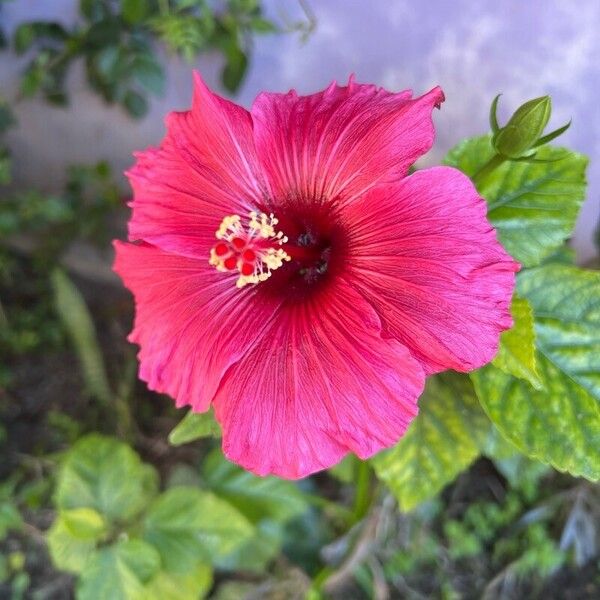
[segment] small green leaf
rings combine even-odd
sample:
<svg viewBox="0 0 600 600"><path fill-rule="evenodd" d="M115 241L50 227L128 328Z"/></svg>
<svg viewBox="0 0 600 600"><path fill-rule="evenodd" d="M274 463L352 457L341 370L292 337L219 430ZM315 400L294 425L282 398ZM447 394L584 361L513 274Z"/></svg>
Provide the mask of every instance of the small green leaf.
<svg viewBox="0 0 600 600"><path fill-rule="evenodd" d="M164 569L173 573L184 573L195 567L198 561L212 562L228 554L245 542L253 535L253 528L246 518L228 503L208 492L186 487L177 487L169 489L155 499L144 520L144 539L155 547L159 551Z"/></svg>
<svg viewBox="0 0 600 600"><path fill-rule="evenodd" d="M157 489L157 474L153 468L142 463L138 455L124 443L96 434L89 434L78 441L66 455L59 474L55 496L55 502L58 508L66 510L78 508L92 508L111 522L121 522L129 520L139 514L151 500Z"/></svg>
<svg viewBox="0 0 600 600"><path fill-rule="evenodd" d="M230 44L225 51L226 63L222 73L222 80L225 87L229 92L233 93L237 91L243 79L247 69L248 61L246 54L236 45Z"/></svg>
<svg viewBox="0 0 600 600"><path fill-rule="evenodd" d="M80 0L79 5L79 9L82 15L91 21L101 20L100 19L107 15L107 8L102 0Z"/></svg>
<svg viewBox="0 0 600 600"><path fill-rule="evenodd" d="M219 424L215 421L213 412L211 408L209 411L202 413L196 413L190 410L174 429L169 433L169 442L176 447L205 437L216 437L221 434Z"/></svg>
<svg viewBox="0 0 600 600"><path fill-rule="evenodd" d="M10 530L19 530L22 526L23 523L21 515L14 503L9 500L7 501L0 501L0 541L5 537Z"/></svg>
<svg viewBox="0 0 600 600"><path fill-rule="evenodd" d="M114 46L119 44L120 38L122 31L122 26L119 19L108 16L107 17L94 23L87 32L85 37L86 51L97 50L106 46Z"/></svg>
<svg viewBox="0 0 600 600"><path fill-rule="evenodd" d="M524 381L516 379L490 365L471 374L481 403L498 429L523 452L559 469L594 480L600 479L600 457L598 453L598 443L600 439L600 311L598 297L600 286L600 273L588 271L565 265L551 264L524 272L518 279L518 292L531 302L534 314L536 337L536 362L544 390L535 390Z"/></svg>
<svg viewBox="0 0 600 600"><path fill-rule="evenodd" d="M135 118L142 118L148 111L149 107L146 98L134 90L130 90L126 92L123 101L123 105L130 115Z"/></svg>
<svg viewBox="0 0 600 600"><path fill-rule="evenodd" d="M122 0L121 6L122 14L125 21L131 24L135 24L146 18L149 12L149 5L148 0Z"/></svg>
<svg viewBox="0 0 600 600"><path fill-rule="evenodd" d="M100 550L91 557L81 574L77 590L77 600L147 600L145 585L158 573L160 566L160 558L157 552L151 545L139 540L128 540Z"/></svg>
<svg viewBox="0 0 600 600"><path fill-rule="evenodd" d="M355 475L357 458L354 454L348 454L342 461L327 470L328 473L343 483L351 483Z"/></svg>
<svg viewBox="0 0 600 600"><path fill-rule="evenodd" d="M102 536L107 530L107 523L100 513L93 509L88 507L83 507L61 511L60 515L68 532L74 537L81 539L87 539L96 540Z"/></svg>
<svg viewBox="0 0 600 600"><path fill-rule="evenodd" d="M205 564L200 563L186 573L171 574L161 570L150 582L145 589L145 593L144 600L198 600L205 597L212 585L212 571L211 567Z"/></svg>
<svg viewBox="0 0 600 600"><path fill-rule="evenodd" d="M19 54L26 52L37 40L43 39L64 40L68 35L65 29L59 23L39 21L35 21L21 24L17 27L13 35L13 44L16 52Z"/></svg>
<svg viewBox="0 0 600 600"><path fill-rule="evenodd" d="M403 510L410 510L423 501L432 497L446 484L452 480L476 458L490 428L490 423L481 409L468 378L464 375L448 372L428 379L425 391L419 401L420 413L395 447L380 453L371 460L378 477L388 485L398 500Z"/></svg>
<svg viewBox="0 0 600 600"><path fill-rule="evenodd" d="M51 276L56 310L71 338L81 365L85 382L90 394L105 404L109 404L112 400L112 395L93 322L85 301L76 287L62 270L56 269Z"/></svg>
<svg viewBox="0 0 600 600"><path fill-rule="evenodd" d="M5 133L9 128L13 126L17 123L13 112L9 104L0 97L0 134Z"/></svg>
<svg viewBox="0 0 600 600"><path fill-rule="evenodd" d="M148 91L156 95L160 95L164 92L165 84L165 74L160 64L150 55L139 55L133 60L131 67L133 76L138 82L142 86Z"/></svg>
<svg viewBox="0 0 600 600"><path fill-rule="evenodd" d="M277 27L273 22L261 17L255 17L250 20L250 28L255 32L261 34L274 33L278 31Z"/></svg>
<svg viewBox="0 0 600 600"><path fill-rule="evenodd" d="M571 234L585 194L587 157L561 148L546 146L539 149L536 158L543 160L563 159L544 163L504 162L486 177L480 191L488 203L488 217L498 232L500 240L510 255L527 267L535 266L559 248ZM451 150L445 160L446 164L456 167L472 177L494 154L490 141L490 135L466 140Z"/></svg>
<svg viewBox="0 0 600 600"><path fill-rule="evenodd" d="M264 572L270 562L276 558L280 551L283 543L284 533L281 523L265 519L258 524L256 534L245 543L226 556L216 562L219 569L231 571L247 571L259 573Z"/></svg>
<svg viewBox="0 0 600 600"><path fill-rule="evenodd" d="M29 49L35 40L35 36L34 29L30 23L25 23L19 26L18 26L13 35L13 42L15 51L19 54L23 53Z"/></svg>
<svg viewBox="0 0 600 600"><path fill-rule="evenodd" d="M220 449L216 449L204 460L202 474L206 483L216 494L225 499L234 506L251 521L256 523L265 517L283 522L302 514L308 507L301 492L294 483L274 477L258 477L249 472L242 469L225 459Z"/></svg>
<svg viewBox="0 0 600 600"><path fill-rule="evenodd" d="M48 545L48 549L53 563L58 569L74 573L80 573L85 567L91 556L93 556L96 550L96 543L94 539L76 537L71 534L63 519L59 516L53 523L46 535L46 541Z"/></svg>
<svg viewBox="0 0 600 600"><path fill-rule="evenodd" d="M512 301L511 310L515 325L509 330L504 332L501 337L499 351L492 364L506 373L525 380L537 389L541 389L543 385L537 373L535 358L535 335L532 309L527 300L515 296Z"/></svg>

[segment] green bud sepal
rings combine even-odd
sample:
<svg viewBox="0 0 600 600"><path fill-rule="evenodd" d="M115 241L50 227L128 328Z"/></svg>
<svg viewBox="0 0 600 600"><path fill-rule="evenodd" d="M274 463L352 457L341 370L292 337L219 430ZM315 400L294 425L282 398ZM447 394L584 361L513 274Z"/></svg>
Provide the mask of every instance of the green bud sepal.
<svg viewBox="0 0 600 600"><path fill-rule="evenodd" d="M499 126L496 113L499 99L502 94L498 94L494 99L490 108L490 125L493 133L492 144L496 152L507 160L528 159L534 156L537 148L555 139L563 133L570 127L571 121L550 133L543 135L544 130L549 121L551 114L551 100L549 96L544 96L527 101L517 109L503 128Z"/></svg>

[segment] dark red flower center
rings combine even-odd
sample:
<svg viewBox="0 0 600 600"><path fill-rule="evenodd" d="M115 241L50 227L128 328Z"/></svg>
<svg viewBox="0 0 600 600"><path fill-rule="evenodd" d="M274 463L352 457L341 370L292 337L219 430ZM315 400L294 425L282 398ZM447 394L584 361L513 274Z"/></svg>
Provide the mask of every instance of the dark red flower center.
<svg viewBox="0 0 600 600"><path fill-rule="evenodd" d="M314 283L322 279L331 267L333 241L326 228L322 227L321 220L313 216L309 223L299 218L284 218L283 231L279 230L280 220L271 214L252 212L245 219L236 214L225 217L216 233L217 241L210 252L210 263L220 271L227 272L235 272L239 275L236 283L238 287L263 282L270 278L273 272L288 264L286 278L307 283Z"/></svg>

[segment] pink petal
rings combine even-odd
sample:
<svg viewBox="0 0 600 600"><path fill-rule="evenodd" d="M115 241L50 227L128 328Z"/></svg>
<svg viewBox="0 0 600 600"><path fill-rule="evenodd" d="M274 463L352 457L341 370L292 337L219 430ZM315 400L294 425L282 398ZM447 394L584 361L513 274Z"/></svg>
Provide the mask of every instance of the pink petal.
<svg viewBox="0 0 600 600"><path fill-rule="evenodd" d="M515 273L520 267L503 249L486 217L486 206L469 179L457 170L445 166L416 172L395 185L373 191L362 200L346 208L344 216L351 234L348 257L354 284L376 309L381 316L386 333L405 344L430 373L451 368L460 371L469 371L489 362L497 352L500 332L512 326L509 308L515 283Z"/></svg>
<svg viewBox="0 0 600 600"><path fill-rule="evenodd" d="M391 93L372 85L355 84L351 77L347 87L340 87L334 83L324 91L307 96L298 96L294 90L286 94L263 93L258 96L251 110L254 121L257 152L269 178L274 196L280 202L286 198L307 200L340 198L348 203L378 183L396 180L406 174L408 168L417 158L430 149L434 138L431 110L445 98L440 88L435 88L422 97L412 100L410 91Z"/></svg>
<svg viewBox="0 0 600 600"><path fill-rule="evenodd" d="M342 278L335 278L308 299L289 303L283 307L253 351L228 372L214 400L217 418L223 427L223 448L227 458L260 475L271 473L288 478L298 478L333 465L351 450L364 459L397 441L417 413L417 398L423 389L424 377L420 366L399 342L380 338L380 321L373 309Z"/></svg>
<svg viewBox="0 0 600 600"><path fill-rule="evenodd" d="M150 389L168 394L176 399L177 406L190 405L197 411L207 410L222 377L228 368L250 351L264 332L278 304L274 296L263 294L260 286L248 286L242 290L235 288L234 277L216 271L204 261L167 253L153 246L131 244L115 241L116 254L115 269L135 297L136 313L134 328L129 337L129 341L139 344L140 378L148 383Z"/></svg>
<svg viewBox="0 0 600 600"><path fill-rule="evenodd" d="M127 173L134 191L133 212L129 225L130 240L142 239L161 248L189 256L207 256L214 241L214 234L224 216L235 214L245 215L256 207L256 200L263 196L264 189L254 147L251 116L246 110L212 93L196 73L192 110L186 112L172 113L167 118L167 135L160 147L136 154L137 164Z"/></svg>

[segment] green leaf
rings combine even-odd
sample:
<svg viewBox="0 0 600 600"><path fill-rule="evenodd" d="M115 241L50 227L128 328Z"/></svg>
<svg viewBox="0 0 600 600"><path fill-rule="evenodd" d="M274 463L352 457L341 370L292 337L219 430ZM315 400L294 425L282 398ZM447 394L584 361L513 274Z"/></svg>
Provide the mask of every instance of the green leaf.
<svg viewBox="0 0 600 600"><path fill-rule="evenodd" d="M24 53L38 40L43 39L64 40L68 35L65 29L59 23L38 21L21 24L17 27L13 35L13 42L15 50L18 54Z"/></svg>
<svg viewBox="0 0 600 600"><path fill-rule="evenodd" d="M177 487L169 489L155 499L144 520L144 539L156 547L161 557L164 570L175 573L183 573L195 567L198 561L215 561L231 552L250 538L253 533L253 527L242 514L225 501L208 492L188 487Z"/></svg>
<svg viewBox="0 0 600 600"><path fill-rule="evenodd" d="M284 532L281 523L265 519L258 524L256 534L245 543L226 556L216 562L220 569L231 571L247 571L259 573L264 572L268 565L279 553L283 544Z"/></svg>
<svg viewBox="0 0 600 600"><path fill-rule="evenodd" d="M261 17L253 17L250 21L249 25L252 30L257 33L261 34L274 33L279 30L273 22Z"/></svg>
<svg viewBox="0 0 600 600"><path fill-rule="evenodd" d="M212 570L210 566L200 563L189 571L185 573L172 574L162 571L157 574L150 582L146 588L145 600L197 600L205 597L212 585Z"/></svg>
<svg viewBox="0 0 600 600"><path fill-rule="evenodd" d="M17 122L13 112L9 104L0 97L0 134L4 134L10 127L15 126Z"/></svg>
<svg viewBox="0 0 600 600"><path fill-rule="evenodd" d="M446 484L452 480L476 458L490 428L490 423L481 409L467 376L449 372L428 378L425 391L419 401L420 413L396 446L380 453L371 460L378 477L388 485L398 500L403 510L410 510L423 501L432 497Z"/></svg>
<svg viewBox="0 0 600 600"><path fill-rule="evenodd" d="M541 389L543 385L539 378L536 368L535 355L535 335L532 308L527 300L515 296L512 301L511 310L515 325L509 330L504 332L501 337L499 351L492 364L506 373L525 380L537 389Z"/></svg>
<svg viewBox="0 0 600 600"><path fill-rule="evenodd" d="M108 8L102 0L80 0L79 5L79 9L82 15L91 21L95 21L107 16L107 12Z"/></svg>
<svg viewBox="0 0 600 600"><path fill-rule="evenodd" d="M126 91L123 101L123 106L132 117L139 118L145 116L149 108L146 98L133 90Z"/></svg>
<svg viewBox="0 0 600 600"><path fill-rule="evenodd" d="M220 427L214 418L214 414L212 408L208 411L203 413L196 413L190 410L174 429L169 433L169 442L176 447L205 437L216 437L220 435Z"/></svg>
<svg viewBox="0 0 600 600"><path fill-rule="evenodd" d="M536 159L556 161L540 163L516 162L504 162L485 178L480 191L488 203L488 217L498 231L499 239L510 255L527 267L535 266L560 247L571 234L585 194L585 172L588 160L584 156L561 148L546 146L537 151ZM494 155L489 136L467 139L451 150L444 162L458 168L471 177Z"/></svg>
<svg viewBox="0 0 600 600"><path fill-rule="evenodd" d="M128 540L100 550L92 556L81 574L77 591L77 600L147 600L145 585L160 569L160 558L157 552L151 545L139 540Z"/></svg>
<svg viewBox="0 0 600 600"><path fill-rule="evenodd" d="M86 304L77 288L63 271L55 268L51 276L56 310L70 336L76 351L82 370L86 386L91 394L103 403L108 404L113 400L100 348L91 316Z"/></svg>
<svg viewBox="0 0 600 600"><path fill-rule="evenodd" d="M600 438L600 304L598 292L600 288L600 273L588 271L565 265L552 264L524 272L518 279L518 292L529 300L533 308L537 341L536 359L544 390L536 390L522 380L517 380L492 366L486 367L471 374L480 400L489 416L504 435L525 453L562 470L594 480L600 478L600 458L598 452L598 442Z"/></svg>
<svg viewBox="0 0 600 600"><path fill-rule="evenodd" d="M222 80L225 87L229 92L233 93L237 91L243 79L247 69L248 61L246 54L237 45L229 44L225 50L226 64L222 74Z"/></svg>
<svg viewBox="0 0 600 600"><path fill-rule="evenodd" d="M518 279L518 288L521 294L527 297L533 306L535 317L538 349L557 367L584 388L600 403L600 273L565 265L550 265L522 273Z"/></svg>
<svg viewBox="0 0 600 600"><path fill-rule="evenodd" d="M147 17L149 10L149 5L148 0L122 0L121 7L123 19L130 24L135 24L141 21Z"/></svg>
<svg viewBox="0 0 600 600"><path fill-rule="evenodd" d="M358 458L353 454L348 454L342 461L327 470L327 472L341 482L347 484L352 482L356 471L356 465Z"/></svg>
<svg viewBox="0 0 600 600"><path fill-rule="evenodd" d="M56 506L61 509L92 508L112 522L124 522L136 516L147 506L157 489L157 474L153 467L143 464L137 454L124 443L96 434L89 434L78 441L66 455L58 479L55 497Z"/></svg>
<svg viewBox="0 0 600 600"><path fill-rule="evenodd" d="M23 523L21 515L14 503L9 500L7 501L0 501L0 541L5 538L5 537L10 530L17 530L21 528Z"/></svg>
<svg viewBox="0 0 600 600"><path fill-rule="evenodd" d="M76 537L71 534L63 519L59 516L53 523L46 535L46 540L51 558L53 563L58 569L74 573L80 573L85 567L91 556L93 556L96 550L96 544L95 540Z"/></svg>
<svg viewBox="0 0 600 600"><path fill-rule="evenodd" d="M138 55L132 62L131 68L133 76L138 82L142 86L148 91L156 95L160 95L164 92L165 84L165 76L162 66L150 55Z"/></svg>
<svg viewBox="0 0 600 600"><path fill-rule="evenodd" d="M234 506L251 521L256 523L265 517L283 522L302 514L308 507L302 493L293 482L271 477L258 477L249 472L242 469L225 459L220 449L216 449L204 459L202 475L207 485L219 496L225 499Z"/></svg>
<svg viewBox="0 0 600 600"><path fill-rule="evenodd" d="M107 530L107 523L100 513L91 508L84 507L61 511L60 516L68 532L74 537L81 539L85 539L98 540Z"/></svg>

